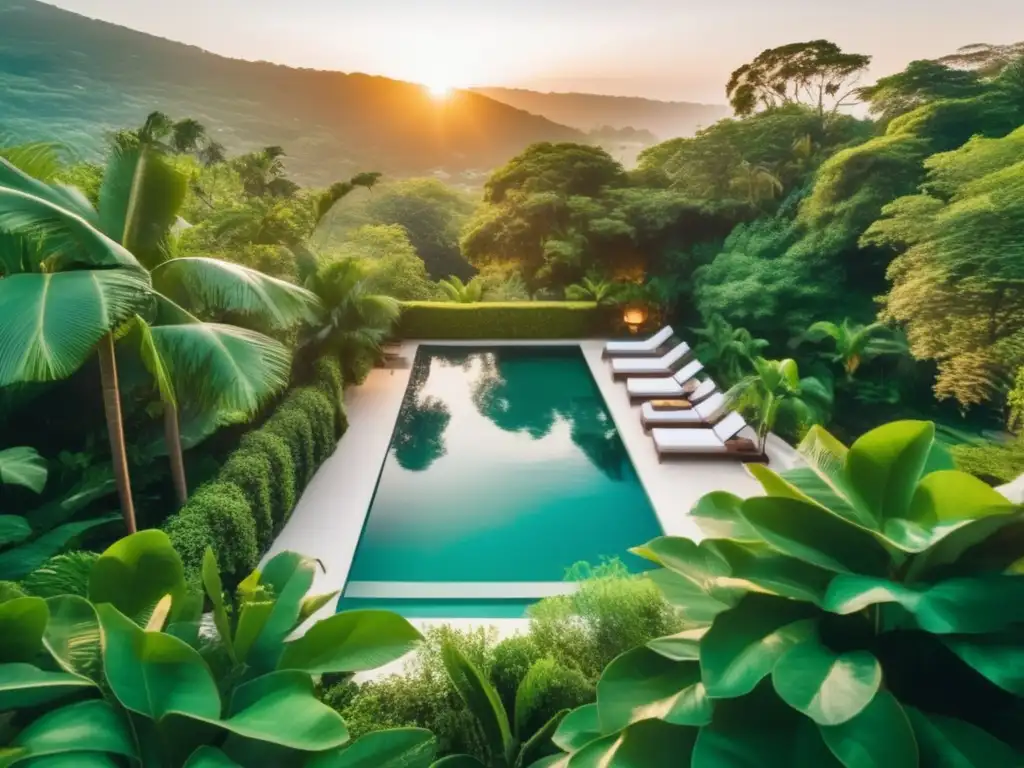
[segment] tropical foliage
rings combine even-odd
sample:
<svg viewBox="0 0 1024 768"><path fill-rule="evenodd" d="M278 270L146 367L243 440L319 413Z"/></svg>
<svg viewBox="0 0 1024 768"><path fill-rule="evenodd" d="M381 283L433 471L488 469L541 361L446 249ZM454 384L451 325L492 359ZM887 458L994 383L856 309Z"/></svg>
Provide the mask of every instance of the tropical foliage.
<svg viewBox="0 0 1024 768"><path fill-rule="evenodd" d="M1024 585L1014 566L1023 553L1011 532L1021 525L1021 511L982 482L952 468L949 456L936 444L931 423L906 421L871 430L848 449L816 427L799 447L808 467L779 473L763 467L750 467L767 495L744 500L723 491L705 495L691 512L706 536L701 543L664 536L634 550L661 568L651 575L688 622L685 629L622 654L606 668L598 685L597 703L569 713L554 735L554 743L574 755L560 765L621 764L636 766L749 764L839 766L1017 765L1021 759L1020 721L1024 691L1012 670L1022 642L1013 597Z"/></svg>
<svg viewBox="0 0 1024 768"><path fill-rule="evenodd" d="M401 657L415 646L420 636L403 618L380 610L336 614L313 624L300 638L288 640L293 629L307 620L334 595L307 596L318 564L290 551L277 555L241 583L234 595L225 595L212 551L207 551L202 574L202 588L212 608L210 630L201 630L204 595L189 591L178 556L163 533L148 530L118 541L91 565L87 598L69 594L41 597L16 597L0 603L4 641L0 653L5 711L11 712L5 756L8 763L47 761L52 765L115 765L121 759L161 766L297 764L316 754L321 761L361 759L376 765L396 750L419 750L428 761L433 752L433 738L427 731L393 730L351 744L342 718L314 696L314 678L325 673L349 673L372 668Z"/></svg>

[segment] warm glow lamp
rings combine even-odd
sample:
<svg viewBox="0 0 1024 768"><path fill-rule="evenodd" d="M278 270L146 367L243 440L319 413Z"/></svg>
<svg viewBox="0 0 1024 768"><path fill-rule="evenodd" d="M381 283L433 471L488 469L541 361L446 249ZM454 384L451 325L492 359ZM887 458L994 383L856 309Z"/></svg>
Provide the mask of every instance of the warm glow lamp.
<svg viewBox="0 0 1024 768"><path fill-rule="evenodd" d="M631 333L635 334L646 321L648 316L648 312L646 307L642 305L631 305L624 308L623 319Z"/></svg>

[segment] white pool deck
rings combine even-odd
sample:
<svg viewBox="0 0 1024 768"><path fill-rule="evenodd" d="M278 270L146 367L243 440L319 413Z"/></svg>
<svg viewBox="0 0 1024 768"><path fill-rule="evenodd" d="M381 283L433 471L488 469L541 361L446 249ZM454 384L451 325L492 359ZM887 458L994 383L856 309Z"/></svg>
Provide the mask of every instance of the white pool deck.
<svg viewBox="0 0 1024 768"><path fill-rule="evenodd" d="M316 594L341 589L345 584L409 380L412 365L419 342L404 341L401 353L410 365L401 369L374 369L361 386L346 388L345 399L350 427L302 495L290 519L266 557L288 549L319 559L326 570L317 573L313 590ZM639 406L631 405L623 382L613 381L609 361L602 359L603 340L548 342L556 346L580 345L665 534L699 539L699 534L687 512L703 494L723 489L744 497L758 494L761 488L747 473L739 461L674 459L660 463L652 439L642 431ZM568 582L507 585L455 584L431 585L361 582L350 586L363 596L450 597L542 597L572 589ZM439 619L414 620L418 626L441 623L463 626L484 624L494 626L502 636L518 631L525 625L525 619ZM791 446L772 436L768 448L771 467L781 470L799 461ZM471 342L423 342L434 346L485 346L514 345L518 342L475 340ZM333 600L316 615L319 619L335 612ZM537 346L546 342L529 341L520 345Z"/></svg>

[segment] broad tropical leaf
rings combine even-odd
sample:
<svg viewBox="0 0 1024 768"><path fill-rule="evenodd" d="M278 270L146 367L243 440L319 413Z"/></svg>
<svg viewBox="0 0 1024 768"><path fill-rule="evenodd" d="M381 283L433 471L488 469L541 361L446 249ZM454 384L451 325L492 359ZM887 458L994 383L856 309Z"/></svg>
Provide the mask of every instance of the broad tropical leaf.
<svg viewBox="0 0 1024 768"><path fill-rule="evenodd" d="M143 145L130 148L115 149L108 162L99 196L100 227L110 237L120 243L136 257L148 270L168 259L167 238L187 194L187 178L162 155Z"/></svg>
<svg viewBox="0 0 1024 768"><path fill-rule="evenodd" d="M47 152L41 149L42 145L23 145L24 149L13 147L0 149L0 188L5 188L37 198L51 205L59 208L93 226L97 224L98 220L96 213L86 197L78 189L59 184L48 183L47 172L53 169L53 156L46 157ZM5 155L9 151L16 156L12 159Z"/></svg>
<svg viewBox="0 0 1024 768"><path fill-rule="evenodd" d="M398 659L415 648L422 638L419 632L404 618L390 611L366 609L340 612L319 621L300 637L288 643L278 665L279 669L297 669L313 674L332 672L355 672L377 668Z"/></svg>
<svg viewBox="0 0 1024 768"><path fill-rule="evenodd" d="M23 541L29 538L32 534L32 529L23 517L15 515L0 515L0 547L6 547Z"/></svg>
<svg viewBox="0 0 1024 768"><path fill-rule="evenodd" d="M45 671L26 663L1 663L0 668L0 710L5 711L36 706L95 687L91 681L79 676L62 672Z"/></svg>
<svg viewBox="0 0 1024 768"><path fill-rule="evenodd" d="M731 698L750 693L772 670L778 661L789 649L813 636L815 631L814 610L810 605L767 596L752 594L746 597L735 607L719 615L701 641L700 648L700 665L703 681L709 696L716 698Z"/></svg>
<svg viewBox="0 0 1024 768"><path fill-rule="evenodd" d="M63 161L64 146L54 142L33 142L4 146L0 146L0 158L5 160L19 170L37 180L49 182L63 169ZM7 143L2 140L0 136L0 143Z"/></svg>
<svg viewBox="0 0 1024 768"><path fill-rule="evenodd" d="M233 316L252 318L275 329L289 329L300 323L315 320L321 305L315 294L303 288L243 266L202 256L170 259L152 270L152 278L156 289L178 303L215 313L229 313Z"/></svg>
<svg viewBox="0 0 1024 768"><path fill-rule="evenodd" d="M246 632L256 630L257 634L251 638L244 634L241 619L236 630L236 651L239 662L246 662L256 670L268 672L278 668L278 664L285 649L284 640L292 631L297 621L303 600L312 585L317 561L286 550L268 561L259 577L259 582L272 588L274 598L265 617L264 609L256 608L252 613L254 619L258 616L258 630L256 623L245 627ZM251 657L248 650L251 642Z"/></svg>
<svg viewBox="0 0 1024 768"><path fill-rule="evenodd" d="M717 491L702 496L690 511L690 516L697 524L704 536L711 539L730 539L734 541L759 541L760 539L756 533L745 521L740 513L741 498L725 491Z"/></svg>
<svg viewBox="0 0 1024 768"><path fill-rule="evenodd" d="M552 742L561 749L570 752L576 751L602 735L599 719L598 706L594 704L588 704L571 711L561 721L552 738Z"/></svg>
<svg viewBox="0 0 1024 768"><path fill-rule="evenodd" d="M102 657L100 624L94 607L87 599L74 595L60 595L46 599L50 617L42 638L45 648L59 665L68 672L88 678L98 683L102 678Z"/></svg>
<svg viewBox="0 0 1024 768"><path fill-rule="evenodd" d="M290 373L290 354L286 347L278 341L253 331L229 325L210 323L157 326L151 329L153 344L176 392L188 392L190 400L210 408L254 414L274 395L287 386Z"/></svg>
<svg viewBox="0 0 1024 768"><path fill-rule="evenodd" d="M700 627L693 629L686 629L676 634L655 639L647 642L646 647L669 659L677 661L699 661L699 644L709 627Z"/></svg>
<svg viewBox="0 0 1024 768"><path fill-rule="evenodd" d="M304 768L427 768L432 762L436 749L436 740L430 731L419 728L397 728L369 733L337 751L313 756L304 764Z"/></svg>
<svg viewBox="0 0 1024 768"><path fill-rule="evenodd" d="M918 765L918 748L910 722L905 711L893 695L887 691L880 691L857 716L838 725L819 726L823 739L835 756L848 768L901 768Z"/></svg>
<svg viewBox="0 0 1024 768"><path fill-rule="evenodd" d="M778 661L772 672L773 684L778 695L788 704L821 725L836 725L852 718L868 705L878 690L882 680L882 668L877 659L865 650L838 654L823 646L816 637L791 647Z"/></svg>
<svg viewBox="0 0 1024 768"><path fill-rule="evenodd" d="M0 603L0 662L28 662L33 660L42 647L42 639L49 616L46 602L39 597L19 597Z"/></svg>
<svg viewBox="0 0 1024 768"><path fill-rule="evenodd" d="M14 275L0 280L0 314L4 319L4 332L0 337L0 387L19 382L48 381L67 378L82 366L102 337L141 310L147 304L150 288L148 278L144 272L125 269L103 269L52 273Z"/></svg>
<svg viewBox="0 0 1024 768"><path fill-rule="evenodd" d="M699 663L673 661L645 647L640 647L622 654L608 665L598 683L598 708L601 730L606 733L616 732L633 723L652 718L679 725L701 726L711 722L712 704L701 681L701 671Z"/></svg>
<svg viewBox="0 0 1024 768"><path fill-rule="evenodd" d="M54 755L64 755L75 760L82 753L94 752L115 754L132 759L136 758L134 739L127 722L106 701L91 700L73 704L47 712L19 732L12 745L26 750L25 758L37 758Z"/></svg>
<svg viewBox="0 0 1024 768"><path fill-rule="evenodd" d="M884 522L889 519L906 517L909 505L927 464L934 440L934 426L931 422L915 421L902 421L884 425L863 435L850 447L846 461L846 477L875 519L877 528L881 530Z"/></svg>
<svg viewBox="0 0 1024 768"><path fill-rule="evenodd" d="M635 723L619 733L603 737L589 743L573 755L568 764L569 768L663 768L667 766L683 766L688 764L698 732L694 727L672 725L663 721L651 719Z"/></svg>
<svg viewBox="0 0 1024 768"><path fill-rule="evenodd" d="M954 766L958 768L1016 768L1021 765L1022 756L1006 744L977 727L961 720L923 712L905 705L905 711L910 720L920 752L921 764L927 766Z"/></svg>
<svg viewBox="0 0 1024 768"><path fill-rule="evenodd" d="M111 545L95 563L90 574L89 599L95 604L110 603L121 612L143 625L148 621L148 615L165 595L170 594L176 600L185 594L184 572L180 557L163 531L152 529L139 532L123 538Z"/></svg>
<svg viewBox="0 0 1024 768"><path fill-rule="evenodd" d="M1001 688L1018 696L1024 696L1024 651L1017 632L989 635L966 635L952 636L944 638L945 645L977 672Z"/></svg>
<svg viewBox="0 0 1024 768"><path fill-rule="evenodd" d="M47 478L47 463L33 447L14 447L0 450L0 483L11 485L18 485L28 488L38 494L44 488ZM2 543L2 536L0 536L0 543Z"/></svg>

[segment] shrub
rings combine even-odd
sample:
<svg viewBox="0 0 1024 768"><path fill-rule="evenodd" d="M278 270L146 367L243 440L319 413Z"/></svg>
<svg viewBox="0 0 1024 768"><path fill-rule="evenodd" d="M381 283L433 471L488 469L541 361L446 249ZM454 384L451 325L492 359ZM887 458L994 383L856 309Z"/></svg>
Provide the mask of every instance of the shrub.
<svg viewBox="0 0 1024 768"><path fill-rule="evenodd" d="M596 567L579 564L570 569L570 578L582 580L578 590L570 595L547 598L530 607L528 614L531 620L531 636L540 656L550 656L566 666L578 669L590 680L596 681L604 667L620 654L651 639L677 632L683 626L672 607L649 578L630 574L620 560L612 560Z"/></svg>
<svg viewBox="0 0 1024 768"><path fill-rule="evenodd" d="M242 491L250 508L254 523L258 545L262 551L272 543L276 527L272 494L273 477L270 457L266 454L249 449L242 448L231 454L218 475L219 481L235 485Z"/></svg>
<svg viewBox="0 0 1024 768"><path fill-rule="evenodd" d="M244 436L240 443L240 452L262 454L266 459L270 468L270 488L272 499L272 515L275 533L279 532L287 515L287 511L293 509L297 501L295 467L288 445L283 438L264 429L259 429Z"/></svg>
<svg viewBox="0 0 1024 768"><path fill-rule="evenodd" d="M337 408L333 408L330 396L322 390L314 387L305 387L295 391L290 398L289 407L298 409L310 419L313 450L312 466L316 469L333 451L336 445L336 426L338 422Z"/></svg>
<svg viewBox="0 0 1024 768"><path fill-rule="evenodd" d="M313 440L313 426L310 416L294 404L291 395L278 408L262 429L282 438L289 447L295 469L296 481L303 489L318 466L315 460L316 453Z"/></svg>
<svg viewBox="0 0 1024 768"><path fill-rule="evenodd" d="M1017 438L1005 444L990 443L979 445L966 444L954 446L951 451L958 468L975 476L992 485L998 485L1011 482L1024 472L1024 438Z"/></svg>
<svg viewBox="0 0 1024 768"><path fill-rule="evenodd" d="M499 643L493 648L492 657L491 680L507 711L513 711L515 704L516 692L533 664L542 657L532 636L528 634L512 635Z"/></svg>
<svg viewBox="0 0 1024 768"><path fill-rule="evenodd" d="M425 302L405 302L397 331L403 338L424 339L564 339L587 338L598 334L603 330L602 313L594 302L523 302L501 303L496 302L465 304Z"/></svg>
<svg viewBox="0 0 1024 768"><path fill-rule="evenodd" d="M260 554L253 512L242 489L232 483L214 481L201 487L177 515L170 518L164 529L181 557L187 571L195 573L199 571L205 549L209 546L216 545L218 563L229 583L236 583L247 575L258 562Z"/></svg>
<svg viewBox="0 0 1024 768"><path fill-rule="evenodd" d="M556 714L566 709L573 709L594 701L596 694L594 685L578 670L565 667L550 657L535 662L529 669L517 691L514 707L506 710L515 713L516 730L523 735L535 733Z"/></svg>

